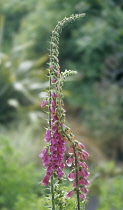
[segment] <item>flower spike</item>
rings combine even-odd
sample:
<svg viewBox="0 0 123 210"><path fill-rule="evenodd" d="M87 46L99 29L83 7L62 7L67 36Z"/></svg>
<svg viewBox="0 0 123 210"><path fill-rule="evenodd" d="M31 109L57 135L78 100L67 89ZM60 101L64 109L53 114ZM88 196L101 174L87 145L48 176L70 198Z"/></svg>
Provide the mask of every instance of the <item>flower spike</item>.
<svg viewBox="0 0 123 210"><path fill-rule="evenodd" d="M41 152L40 156L42 160L43 164L46 168L46 173L42 181L43 185L48 185L51 180L52 205L52 210L55 210L54 177L57 177L58 180L63 178L64 174L63 170L65 166L64 161L65 152L66 148L65 145L68 140L70 147L68 150L69 157L66 161L66 165L69 167L72 167L72 171L68 174L68 179L73 182L73 189L65 195L70 199L75 193L77 197L77 209L80 210L80 200L85 201L87 192L88 192L87 186L89 185L89 181L86 179L89 175L88 168L87 164L84 162L88 159L89 154L84 150L85 148L83 144L77 141L70 128L65 125L65 109L62 107L64 106L63 99L62 87L65 79L69 76L78 72L70 70L65 70L64 72L60 72L60 68L58 56L59 54L58 47L60 34L65 25L69 23L84 16L86 14L75 14L77 15L72 15L68 18L65 17L62 21L58 22L58 23L52 32L51 40L50 45L50 52L49 59L50 57L49 67L48 72L49 70L49 98L43 100L41 106L43 108L47 106L48 110L49 122L48 127L46 130L45 138L44 139L48 146Z"/></svg>

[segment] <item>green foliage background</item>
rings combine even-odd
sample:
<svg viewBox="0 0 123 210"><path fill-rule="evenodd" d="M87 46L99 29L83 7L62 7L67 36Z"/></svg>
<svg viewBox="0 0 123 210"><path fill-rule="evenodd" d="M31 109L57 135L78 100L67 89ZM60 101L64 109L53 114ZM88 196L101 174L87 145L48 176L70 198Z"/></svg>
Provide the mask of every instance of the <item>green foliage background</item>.
<svg viewBox="0 0 123 210"><path fill-rule="evenodd" d="M123 0L70 0L66 1L60 0L33 0L27 1L21 0L13 1L5 0L0 2L0 123L1 125L0 130L3 135L0 140L2 150L0 150L0 168L2 172L0 174L2 182L0 188L0 208L5 209L25 210L38 209L45 209L42 200L43 193L41 194L42 188L38 188L33 179L38 179L39 172L32 174L40 167L36 155L29 159L32 153L37 154L42 150L38 147L44 143L38 140L43 139L43 132L45 114L40 109L40 104L42 99L46 94L45 89L48 85L46 74L47 74L48 51L51 32L59 20L74 13L87 13L83 19L68 26L63 30L59 47L61 71L68 69L78 70L78 75L70 78L65 85L64 89L65 99L65 106L68 113L75 122L75 128L77 119L82 124L86 131L86 135L94 139L93 147L98 147L99 151L105 156L106 160L112 159L118 163L123 161L123 63ZM114 193L114 188L109 192L108 181L112 175L107 171L107 186L103 185L103 180L99 182L98 187L100 186L100 198L99 209L104 209L105 203L105 210L109 210L109 208L120 209L122 200L121 197ZM119 181L117 174L112 179L112 184L117 191L121 192ZM24 151L20 154L21 160L15 161L18 151L15 142L23 142L17 147ZM113 206L109 206L113 199L117 200ZM108 195L110 192L110 203L105 199ZM38 165L29 166L32 161ZM88 146L90 153L94 148ZM27 148L21 147L26 142ZM113 172L118 167L114 166ZM36 138L36 142L31 139ZM109 167L105 164L104 168ZM92 184L92 193L94 188ZM10 192L12 187L13 193ZM17 129L19 125L21 129ZM10 162L8 166L8 158ZM98 172L100 168L97 167Z"/></svg>

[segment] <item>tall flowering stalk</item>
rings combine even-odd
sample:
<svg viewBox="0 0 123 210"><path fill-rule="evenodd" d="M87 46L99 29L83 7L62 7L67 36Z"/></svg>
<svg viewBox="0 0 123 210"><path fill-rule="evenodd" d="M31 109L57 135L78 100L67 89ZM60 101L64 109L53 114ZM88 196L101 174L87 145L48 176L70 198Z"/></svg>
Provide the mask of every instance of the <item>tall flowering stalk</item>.
<svg viewBox="0 0 123 210"><path fill-rule="evenodd" d="M87 165L85 162L89 155L84 149L84 145L78 142L70 129L65 124L65 113L63 99L62 87L65 79L68 75L76 74L76 72L71 70L65 70L64 72L60 72L60 68L58 56L59 55L58 46L59 42L59 38L62 28L68 23L80 18L84 16L84 14L76 14L78 15L73 15L68 18L65 18L57 24L52 33L50 45L50 52L49 59L50 57L49 70L48 68L49 74L49 96L42 101L41 108L48 107L48 125L45 136L44 140L46 141L47 145L45 149L41 152L40 156L43 162L43 164L46 168L46 173L42 181L43 185L48 185L50 181L52 200L52 210L55 210L55 202L54 177L58 177L56 178L61 180L64 175L63 169L65 168L64 159L66 147L65 146L67 140L70 145L68 152L70 157L66 160L66 164L68 167L72 167L72 171L68 174L68 179L73 182L72 190L66 194L66 197L71 198L72 194L76 194L77 200L77 209L80 210L80 201L84 202L86 199L86 195L88 191L87 187L90 182L86 179L89 174Z"/></svg>

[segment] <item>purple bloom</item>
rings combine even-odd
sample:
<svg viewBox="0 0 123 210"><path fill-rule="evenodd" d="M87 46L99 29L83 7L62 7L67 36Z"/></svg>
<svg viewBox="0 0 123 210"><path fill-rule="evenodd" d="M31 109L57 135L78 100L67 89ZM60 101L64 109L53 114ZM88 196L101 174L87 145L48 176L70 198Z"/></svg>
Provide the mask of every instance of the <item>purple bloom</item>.
<svg viewBox="0 0 123 210"><path fill-rule="evenodd" d="M86 156L89 156L89 153L84 150L82 150L82 154Z"/></svg>
<svg viewBox="0 0 123 210"><path fill-rule="evenodd" d="M79 162L79 166L83 167L84 168L88 169L88 165L84 162Z"/></svg>
<svg viewBox="0 0 123 210"><path fill-rule="evenodd" d="M42 181L43 185L48 185L49 181L49 177L50 178L47 174L46 177L45 175Z"/></svg>
<svg viewBox="0 0 123 210"><path fill-rule="evenodd" d="M68 150L68 152L71 156L74 152L72 147L71 146Z"/></svg>
<svg viewBox="0 0 123 210"><path fill-rule="evenodd" d="M89 181L84 178L82 179L81 179L78 181L79 185L85 185L85 186L89 185Z"/></svg>
<svg viewBox="0 0 123 210"><path fill-rule="evenodd" d="M80 176L84 177L88 177L90 174L91 173L87 172L83 167L81 171L78 171L78 175L80 178Z"/></svg>
<svg viewBox="0 0 123 210"><path fill-rule="evenodd" d="M84 194L87 194L88 193L88 189L84 187L82 187L81 190Z"/></svg>
<svg viewBox="0 0 123 210"><path fill-rule="evenodd" d="M80 194L79 197L80 199L85 200L86 198L87 197L83 194Z"/></svg>
<svg viewBox="0 0 123 210"><path fill-rule="evenodd" d="M59 178L63 178L62 177L64 174L64 172L59 168L58 167L57 173Z"/></svg>
<svg viewBox="0 0 123 210"><path fill-rule="evenodd" d="M39 157L43 158L46 153L47 153L47 149L44 149L39 155Z"/></svg>
<svg viewBox="0 0 123 210"><path fill-rule="evenodd" d="M51 141L51 131L48 129L46 132L44 140L48 143Z"/></svg>
<svg viewBox="0 0 123 210"><path fill-rule="evenodd" d="M56 101L54 100L52 100L51 104L52 102L52 106L56 106Z"/></svg>
<svg viewBox="0 0 123 210"><path fill-rule="evenodd" d="M59 165L62 170L65 166L65 165L63 162Z"/></svg>
<svg viewBox="0 0 123 210"><path fill-rule="evenodd" d="M50 158L51 159L49 155L48 154L48 150L46 149L45 148L39 156L43 159L42 160L44 166L48 166L50 162Z"/></svg>
<svg viewBox="0 0 123 210"><path fill-rule="evenodd" d="M82 167L81 173L83 177L87 177L91 174L83 168Z"/></svg>
<svg viewBox="0 0 123 210"><path fill-rule="evenodd" d="M47 101L48 100L44 99L41 104L41 108L42 108L46 107L47 103Z"/></svg>
<svg viewBox="0 0 123 210"><path fill-rule="evenodd" d="M72 172L70 172L68 176L68 178L71 182L72 181L76 178L76 174Z"/></svg>
<svg viewBox="0 0 123 210"><path fill-rule="evenodd" d="M67 166L70 167L72 166L73 162L74 159L71 157L69 157L66 161Z"/></svg>
<svg viewBox="0 0 123 210"><path fill-rule="evenodd" d="M53 115L55 113L55 109L52 105L52 107L50 107L50 111Z"/></svg>
<svg viewBox="0 0 123 210"><path fill-rule="evenodd" d="M71 198L74 193L75 192L71 190L70 192L65 195L69 198Z"/></svg>
<svg viewBox="0 0 123 210"><path fill-rule="evenodd" d="M53 115L52 118L54 122L58 120L58 117L55 115Z"/></svg>
<svg viewBox="0 0 123 210"><path fill-rule="evenodd" d="M52 91L51 96L54 98L58 97L58 93L53 92Z"/></svg>
<svg viewBox="0 0 123 210"><path fill-rule="evenodd" d="M52 174L52 166L48 166L46 174L49 176L53 175Z"/></svg>
<svg viewBox="0 0 123 210"><path fill-rule="evenodd" d="M52 83L55 83L56 81L57 80L53 78L51 79Z"/></svg>
<svg viewBox="0 0 123 210"><path fill-rule="evenodd" d="M88 153L84 150L82 150L82 152L81 156L82 160L85 160L83 161L87 160L88 155L89 157L89 153Z"/></svg>
<svg viewBox="0 0 123 210"><path fill-rule="evenodd" d="M78 143L78 147L79 145L83 150L85 147L82 143Z"/></svg>

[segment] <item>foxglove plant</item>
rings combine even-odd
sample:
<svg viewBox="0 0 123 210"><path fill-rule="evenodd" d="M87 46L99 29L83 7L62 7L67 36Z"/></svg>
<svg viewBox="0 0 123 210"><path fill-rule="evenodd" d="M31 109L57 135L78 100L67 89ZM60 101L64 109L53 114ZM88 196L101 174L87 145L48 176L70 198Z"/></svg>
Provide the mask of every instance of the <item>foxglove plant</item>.
<svg viewBox="0 0 123 210"><path fill-rule="evenodd" d="M56 177L59 181L64 175L63 170L65 166L64 161L66 146L66 141L69 141L70 147L68 150L69 157L66 161L66 165L69 167L72 167L72 171L68 174L68 179L73 182L72 190L66 194L66 197L71 198L73 194L76 194L77 202L77 210L80 210L80 201L84 202L86 199L86 195L88 191L87 186L89 185L89 181L86 178L89 176L88 167L85 161L89 155L84 149L84 145L77 141L70 128L65 125L65 110L64 108L62 88L66 77L76 73L76 71L68 70L63 71L65 72L60 72L60 68L58 56L59 54L58 47L59 41L59 37L63 27L68 23L69 23L84 16L84 14L76 14L78 15L73 15L68 18L64 18L63 20L58 23L52 32L52 35L50 45L50 52L49 59L50 57L49 70L48 68L49 74L49 96L42 101L41 108L48 107L48 126L46 130L45 138L44 139L47 144L46 148L41 152L40 156L43 162L43 164L46 168L46 173L42 181L43 185L48 185L50 181L51 188L52 202L52 210L55 210L55 183Z"/></svg>

